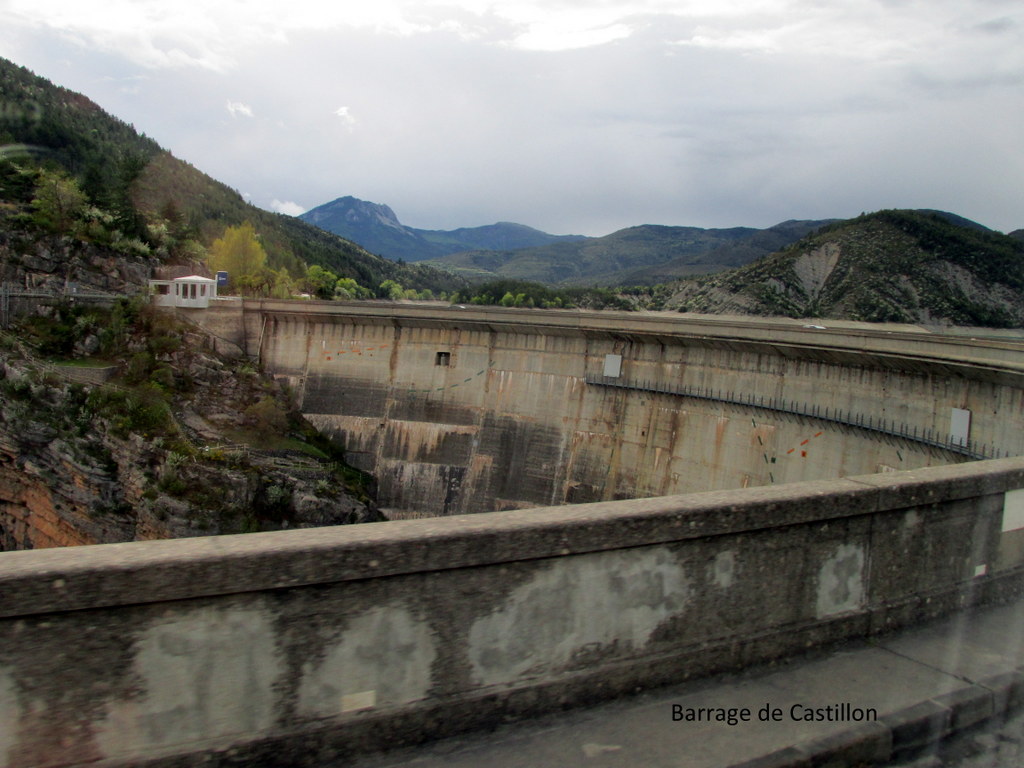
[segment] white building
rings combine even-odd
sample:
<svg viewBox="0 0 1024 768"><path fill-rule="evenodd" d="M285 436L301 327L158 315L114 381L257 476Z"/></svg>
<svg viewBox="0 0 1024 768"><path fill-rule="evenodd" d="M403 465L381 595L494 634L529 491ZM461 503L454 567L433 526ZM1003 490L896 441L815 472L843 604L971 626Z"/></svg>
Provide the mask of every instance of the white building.
<svg viewBox="0 0 1024 768"><path fill-rule="evenodd" d="M217 299L217 282L213 279L193 275L169 280L150 280L149 284L153 297L154 304L161 306L168 306L192 308L207 308L211 299Z"/></svg>

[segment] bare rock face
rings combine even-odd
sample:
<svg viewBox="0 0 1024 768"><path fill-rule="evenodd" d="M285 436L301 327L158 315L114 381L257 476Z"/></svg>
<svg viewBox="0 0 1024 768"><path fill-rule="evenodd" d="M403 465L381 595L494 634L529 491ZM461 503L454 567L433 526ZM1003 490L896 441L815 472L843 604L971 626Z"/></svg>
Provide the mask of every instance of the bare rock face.
<svg viewBox="0 0 1024 768"><path fill-rule="evenodd" d="M794 261L792 268L806 296L811 300L817 299L828 279L838 264L841 253L840 245L836 243L825 243L820 247L803 254Z"/></svg>
<svg viewBox="0 0 1024 768"><path fill-rule="evenodd" d="M0 229L0 281L11 283L25 289L63 292L73 285L81 290L105 293L132 293L144 287L159 262L155 257L138 254L125 254L73 238L53 236L29 238L22 233Z"/></svg>

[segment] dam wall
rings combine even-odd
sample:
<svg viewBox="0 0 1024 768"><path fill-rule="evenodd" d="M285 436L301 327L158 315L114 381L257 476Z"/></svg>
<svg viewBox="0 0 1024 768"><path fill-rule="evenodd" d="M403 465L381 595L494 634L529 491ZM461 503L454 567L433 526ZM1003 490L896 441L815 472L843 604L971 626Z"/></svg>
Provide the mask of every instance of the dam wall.
<svg viewBox="0 0 1024 768"><path fill-rule="evenodd" d="M0 558L0 768L54 768L58 766L329 765L363 751L393 748L775 659L813 647L903 627L974 603L1018 597L1024 574L1024 458L1010 458L880 475L686 495L307 530L4 553Z"/></svg>
<svg viewBox="0 0 1024 768"><path fill-rule="evenodd" d="M394 518L456 514L758 486L911 469L1024 452L1024 350L1020 342L865 329L821 329L761 320L710 320L623 313L325 302L248 301L221 325L272 373L290 383L307 418L346 447L348 461L377 478L379 503Z"/></svg>

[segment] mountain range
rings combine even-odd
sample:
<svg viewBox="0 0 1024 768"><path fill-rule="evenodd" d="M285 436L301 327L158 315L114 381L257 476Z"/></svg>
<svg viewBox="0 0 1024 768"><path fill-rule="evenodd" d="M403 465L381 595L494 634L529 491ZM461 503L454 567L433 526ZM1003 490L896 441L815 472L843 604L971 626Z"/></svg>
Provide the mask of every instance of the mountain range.
<svg viewBox="0 0 1024 768"><path fill-rule="evenodd" d="M476 282L504 278L534 281L554 285L593 285L652 284L743 265L774 252L833 220L787 221L766 229L743 227L720 229L678 226L644 225L627 228L602 237L588 237L577 235L552 235L524 225L507 222L453 230L421 230L403 225L389 206L345 196L307 211L298 218L357 243L370 251L392 259L428 263Z"/></svg>
<svg viewBox="0 0 1024 768"><path fill-rule="evenodd" d="M797 240L834 220L794 221L781 223L766 229L743 227L723 229L706 229L695 227L644 225L623 229L603 237L522 249L517 251L472 251L450 255L427 263L454 271L472 281L497 278L508 278L536 281L552 285L654 285L697 274L713 273L755 261Z"/></svg>
<svg viewBox="0 0 1024 768"><path fill-rule="evenodd" d="M476 298L464 279L536 280L553 285L661 285L618 291L619 296L648 296L647 303L687 311L724 312L1024 327L1024 230L1003 235L954 214L932 211L883 211L847 220L787 221L768 228L711 229L642 225L595 238L550 235L522 225L505 223L447 231L405 228L389 207L345 197L303 215L306 221L254 208L232 189L181 161L80 94L59 87L4 59L0 61L0 265L5 280L33 286L75 282L115 291L143 286L147 271L170 264L197 270L208 246L231 226L251 221L267 254L267 276L301 281L313 265L358 282L370 296L397 295L397 288L465 293ZM330 215L395 242L425 245L430 260L400 264L306 222Z"/></svg>
<svg viewBox="0 0 1024 768"><path fill-rule="evenodd" d="M298 217L304 221L357 243L369 251L390 259L414 262L442 257L453 253L475 249L492 250L514 250L560 242L586 239L578 235L552 235L521 224L501 222L490 225L452 230L423 230L403 225L390 207L346 196L313 208Z"/></svg>

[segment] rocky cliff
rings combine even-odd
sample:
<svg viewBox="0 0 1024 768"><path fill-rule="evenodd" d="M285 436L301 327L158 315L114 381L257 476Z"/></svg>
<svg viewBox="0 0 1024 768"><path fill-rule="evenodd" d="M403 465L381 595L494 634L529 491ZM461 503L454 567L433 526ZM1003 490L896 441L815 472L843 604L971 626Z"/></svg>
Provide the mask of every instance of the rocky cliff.
<svg viewBox="0 0 1024 768"><path fill-rule="evenodd" d="M62 293L76 286L80 290L107 293L133 293L143 290L159 261L153 257L142 253L124 253L78 239L53 235L42 236L0 226L0 282L6 282L23 289Z"/></svg>
<svg viewBox="0 0 1024 768"><path fill-rule="evenodd" d="M336 452L290 407L286 392L246 361L216 354L208 337L171 317L137 305L128 312L60 308L0 340L0 550L8 550L330 525L382 519L367 492L367 478L342 465ZM79 368L42 361L39 346L54 343L57 328L73 328L70 349L110 347L109 331L123 325L121 372L110 384L80 383Z"/></svg>

